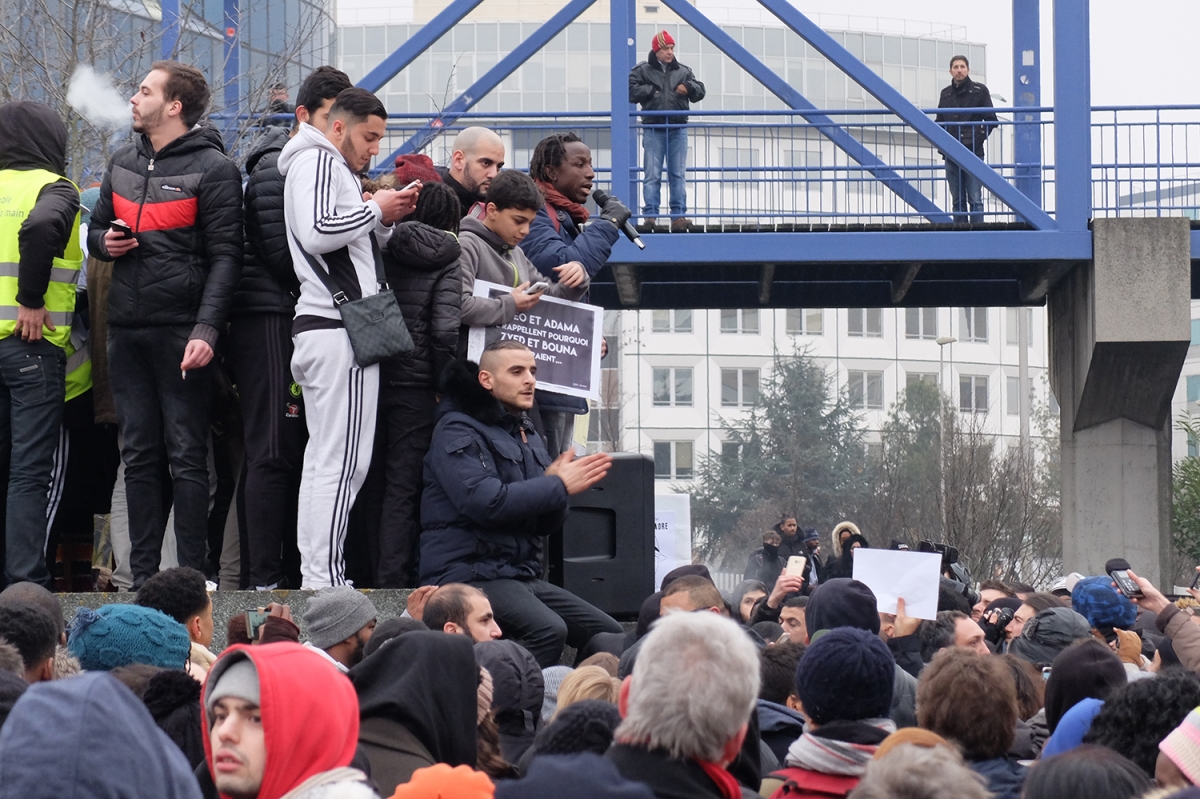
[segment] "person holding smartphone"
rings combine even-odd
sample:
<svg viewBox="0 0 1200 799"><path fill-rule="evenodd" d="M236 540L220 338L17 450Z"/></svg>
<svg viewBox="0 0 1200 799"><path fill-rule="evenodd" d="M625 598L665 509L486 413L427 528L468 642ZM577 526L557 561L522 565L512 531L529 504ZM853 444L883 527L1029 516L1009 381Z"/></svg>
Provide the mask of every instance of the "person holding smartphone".
<svg viewBox="0 0 1200 799"><path fill-rule="evenodd" d="M459 265L462 282L461 320L463 327L459 339L459 354L465 355L468 337L466 327L497 327L511 322L516 315L529 310L545 295L576 301L585 294L590 284L587 272L579 262L563 264L553 270L559 281L547 285L543 291L528 291L537 284L546 280L519 247L529 233L531 224L544 203L543 195L529 176L515 170L504 170L492 181L489 188L485 216L482 220L469 217L462 220L460 228L461 255ZM476 279L512 287L514 291L501 297L489 298L473 296Z"/></svg>
<svg viewBox="0 0 1200 799"><path fill-rule="evenodd" d="M1194 673L1200 672L1200 626L1191 621L1192 617L1182 611L1156 588L1149 580L1139 576L1131 569L1126 569L1126 574L1141 593L1137 596L1129 596L1130 600L1142 610L1148 610L1156 614L1155 625L1171 642L1175 652L1184 667ZM1193 598L1200 599L1200 590L1194 585L1186 590ZM1122 590L1114 579L1114 587ZM1200 567L1196 569L1200 576Z"/></svg>
<svg viewBox="0 0 1200 799"><path fill-rule="evenodd" d="M239 167L225 154L221 132L203 120L212 93L201 70L175 61L156 61L131 100L135 141L117 151L108 165L88 230L88 251L100 259L113 261L111 286L107 295L108 366L125 468L133 588L137 589L158 571L166 523L161 482L169 467L179 565L212 572L206 556L210 491L208 466L211 363L241 274L243 253L242 183Z"/></svg>

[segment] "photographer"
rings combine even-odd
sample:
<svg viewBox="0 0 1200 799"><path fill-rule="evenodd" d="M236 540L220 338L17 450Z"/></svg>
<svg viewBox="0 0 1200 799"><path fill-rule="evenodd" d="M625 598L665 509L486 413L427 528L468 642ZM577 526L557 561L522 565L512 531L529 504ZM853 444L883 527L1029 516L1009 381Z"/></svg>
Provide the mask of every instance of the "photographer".
<svg viewBox="0 0 1200 799"><path fill-rule="evenodd" d="M987 642L991 650L1001 655L1007 651L1010 639L1006 629L1023 603L1014 597L1002 597L987 605L977 622L984 630Z"/></svg>

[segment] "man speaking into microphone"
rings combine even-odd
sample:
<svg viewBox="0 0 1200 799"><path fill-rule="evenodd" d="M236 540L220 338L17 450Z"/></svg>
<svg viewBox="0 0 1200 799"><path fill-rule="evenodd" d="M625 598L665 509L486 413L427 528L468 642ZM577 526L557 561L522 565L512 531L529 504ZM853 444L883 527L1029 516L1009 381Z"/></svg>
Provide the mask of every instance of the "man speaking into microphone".
<svg viewBox="0 0 1200 799"><path fill-rule="evenodd" d="M590 150L576 134L568 132L549 135L537 144L531 157L529 173L540 189L546 201L530 225L529 233L519 247L548 281L558 280L554 268L570 262L581 263L590 278L595 276L608 260L613 246L631 217L631 210L615 198L610 198L601 206L599 219L589 222L589 213L583 204L591 193L595 176ZM537 400L551 457L564 452L570 447L575 415L587 413L588 407L584 399L538 391Z"/></svg>

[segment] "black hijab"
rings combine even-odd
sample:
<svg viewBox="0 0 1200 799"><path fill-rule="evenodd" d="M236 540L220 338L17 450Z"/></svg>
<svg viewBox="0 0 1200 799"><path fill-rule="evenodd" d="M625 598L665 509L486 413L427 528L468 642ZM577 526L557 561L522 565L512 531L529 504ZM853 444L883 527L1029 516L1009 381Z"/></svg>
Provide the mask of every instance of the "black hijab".
<svg viewBox="0 0 1200 799"><path fill-rule="evenodd" d="M477 754L476 722L479 673L470 637L430 631L413 631L390 640L352 669L349 675L358 695L361 718L383 717L400 723L418 739L439 763L475 767Z"/></svg>

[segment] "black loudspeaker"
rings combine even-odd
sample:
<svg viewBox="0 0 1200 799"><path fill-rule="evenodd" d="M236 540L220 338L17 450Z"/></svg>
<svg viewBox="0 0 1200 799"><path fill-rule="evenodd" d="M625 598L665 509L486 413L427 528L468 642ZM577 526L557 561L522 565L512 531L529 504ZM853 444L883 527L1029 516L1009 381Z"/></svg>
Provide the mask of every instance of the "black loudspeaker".
<svg viewBox="0 0 1200 799"><path fill-rule="evenodd" d="M643 602L654 590L655 543L654 538L654 478L652 457L636 453L613 453L613 465L604 479L587 491L571 498L569 515L562 533L553 535L549 541L549 576L551 581L611 615L636 616Z"/></svg>

